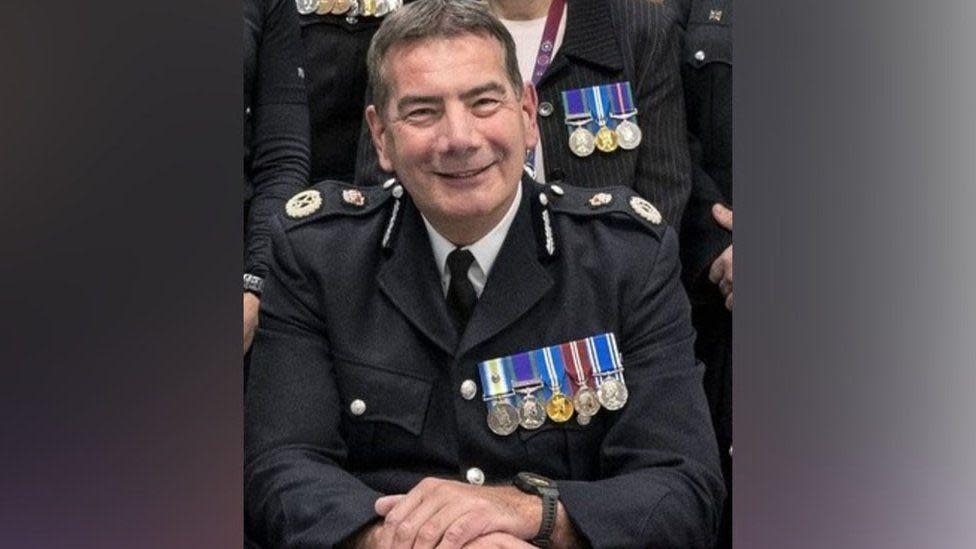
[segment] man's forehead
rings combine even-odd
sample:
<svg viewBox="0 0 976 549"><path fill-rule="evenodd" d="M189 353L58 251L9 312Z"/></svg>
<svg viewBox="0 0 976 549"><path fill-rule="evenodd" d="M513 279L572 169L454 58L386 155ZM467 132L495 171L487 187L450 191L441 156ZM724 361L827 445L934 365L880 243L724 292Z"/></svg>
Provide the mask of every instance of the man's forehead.
<svg viewBox="0 0 976 549"><path fill-rule="evenodd" d="M500 74L505 75L504 48L498 40L486 35L471 33L466 33L462 35L426 38L397 44L390 48L386 61L387 76L391 81L406 76L417 75L419 71L432 74L458 65L462 62L477 62L483 71L487 65L494 65Z"/></svg>

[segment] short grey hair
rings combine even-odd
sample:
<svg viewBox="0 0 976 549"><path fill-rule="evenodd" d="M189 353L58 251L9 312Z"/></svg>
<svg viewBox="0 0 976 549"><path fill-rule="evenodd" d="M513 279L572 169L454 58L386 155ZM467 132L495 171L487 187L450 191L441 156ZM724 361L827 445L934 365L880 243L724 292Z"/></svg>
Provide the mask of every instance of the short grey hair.
<svg viewBox="0 0 976 549"><path fill-rule="evenodd" d="M468 34L474 34L498 40L503 46L506 73L517 97L521 98L523 84L519 69L514 40L502 23L492 14L486 2L479 0L421 0L407 5L395 11L387 17L373 37L367 57L369 83L372 90L373 103L379 112L383 113L390 97L391 90L384 71L385 58L393 46L434 38L452 38Z"/></svg>

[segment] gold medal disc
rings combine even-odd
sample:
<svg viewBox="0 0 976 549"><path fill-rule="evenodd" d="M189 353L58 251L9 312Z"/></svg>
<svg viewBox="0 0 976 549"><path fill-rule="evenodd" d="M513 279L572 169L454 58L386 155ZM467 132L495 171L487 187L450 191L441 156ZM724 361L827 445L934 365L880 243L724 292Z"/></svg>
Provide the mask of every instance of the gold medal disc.
<svg viewBox="0 0 976 549"><path fill-rule="evenodd" d="M618 141L616 133L605 125L602 125L595 136L595 145L601 152L608 153L615 151L618 147Z"/></svg>
<svg viewBox="0 0 976 549"><path fill-rule="evenodd" d="M319 0L318 6L315 11L318 15L326 15L332 12L335 0Z"/></svg>
<svg viewBox="0 0 976 549"><path fill-rule="evenodd" d="M376 0L364 0L363 3L362 15L366 16L371 17L376 15Z"/></svg>
<svg viewBox="0 0 976 549"><path fill-rule="evenodd" d="M566 422L572 417L574 410L572 402L567 396L557 392L552 395L546 405L546 412L549 418L558 423Z"/></svg>

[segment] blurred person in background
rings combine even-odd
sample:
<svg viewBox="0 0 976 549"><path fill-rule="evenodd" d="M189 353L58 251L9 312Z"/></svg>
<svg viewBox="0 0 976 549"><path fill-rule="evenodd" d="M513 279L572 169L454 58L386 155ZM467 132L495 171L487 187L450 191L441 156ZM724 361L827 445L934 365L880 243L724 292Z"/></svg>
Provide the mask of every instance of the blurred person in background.
<svg viewBox="0 0 976 549"><path fill-rule="evenodd" d="M704 384L720 449L727 494L718 547L732 547L732 317L733 295L732 198L732 31L733 9L731 0L677 0L674 4L684 25L682 70L692 163L693 187L680 232L684 281L692 304L693 323L697 332L696 355L706 366Z"/></svg>
<svg viewBox="0 0 976 549"><path fill-rule="evenodd" d="M282 210L287 199L308 185L309 127L301 44L293 0L244 0L244 241L243 344L245 356L245 378L247 374L247 354L257 325L261 291L268 269L270 238L269 217Z"/></svg>

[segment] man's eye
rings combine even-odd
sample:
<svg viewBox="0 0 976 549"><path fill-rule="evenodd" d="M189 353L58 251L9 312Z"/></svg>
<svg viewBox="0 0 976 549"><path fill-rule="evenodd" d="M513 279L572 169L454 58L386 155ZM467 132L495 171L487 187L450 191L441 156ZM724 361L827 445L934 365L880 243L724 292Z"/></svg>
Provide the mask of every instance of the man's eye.
<svg viewBox="0 0 976 549"><path fill-rule="evenodd" d="M501 104L500 100L493 98L481 98L476 100L473 106L476 112L490 112L494 110L497 106Z"/></svg>
<svg viewBox="0 0 976 549"><path fill-rule="evenodd" d="M405 117L408 120L416 122L429 120L435 117L437 113L434 109L428 108L424 108L422 109L416 109L408 112Z"/></svg>

